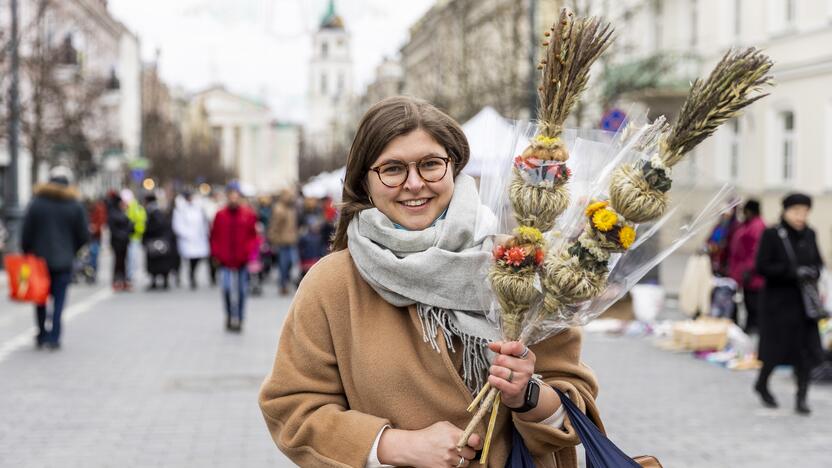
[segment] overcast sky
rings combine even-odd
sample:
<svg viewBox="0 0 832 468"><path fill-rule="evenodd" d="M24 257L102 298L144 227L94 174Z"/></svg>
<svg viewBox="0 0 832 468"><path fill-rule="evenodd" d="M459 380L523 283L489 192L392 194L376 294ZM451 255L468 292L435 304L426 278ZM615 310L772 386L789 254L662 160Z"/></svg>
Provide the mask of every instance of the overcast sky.
<svg viewBox="0 0 832 468"><path fill-rule="evenodd" d="M305 117L305 97L312 36L327 6L327 0L109 0L111 13L141 38L143 60L152 60L158 47L161 51L160 66L163 79L172 86L182 86L188 91L196 91L217 83L223 83L229 90L268 101L276 118L301 122ZM385 55L395 56L408 35L408 29L432 4L434 0L336 0L336 9L343 18L351 39L357 93L372 79L375 67Z"/></svg>

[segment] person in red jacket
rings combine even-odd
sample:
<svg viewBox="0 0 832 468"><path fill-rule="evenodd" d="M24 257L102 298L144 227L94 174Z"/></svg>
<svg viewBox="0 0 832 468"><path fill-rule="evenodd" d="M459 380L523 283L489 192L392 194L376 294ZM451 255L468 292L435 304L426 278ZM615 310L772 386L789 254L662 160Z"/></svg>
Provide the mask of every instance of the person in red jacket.
<svg viewBox="0 0 832 468"><path fill-rule="evenodd" d="M212 256L217 259L221 269L221 281L226 313L226 330L241 332L248 281L247 263L257 238L256 226L257 216L253 210L244 204L237 183L229 183L227 190L227 205L217 213L211 228L210 241Z"/></svg>
<svg viewBox="0 0 832 468"><path fill-rule="evenodd" d="M744 328L747 334L756 331L760 297L760 293L765 283L764 278L755 271L755 261L763 232L766 226L760 215L760 202L750 198L743 207L743 222L739 225L731 239L731 243L729 248L728 269L729 276L733 279L742 287L747 316Z"/></svg>

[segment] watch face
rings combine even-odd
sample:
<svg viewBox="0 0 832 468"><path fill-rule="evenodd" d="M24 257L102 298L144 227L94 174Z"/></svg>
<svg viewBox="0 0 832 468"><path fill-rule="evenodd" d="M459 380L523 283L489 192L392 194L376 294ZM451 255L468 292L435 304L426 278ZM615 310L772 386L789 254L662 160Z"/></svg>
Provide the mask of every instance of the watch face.
<svg viewBox="0 0 832 468"><path fill-rule="evenodd" d="M538 384L533 380L529 382L525 405L533 408L537 406L538 402L540 389Z"/></svg>

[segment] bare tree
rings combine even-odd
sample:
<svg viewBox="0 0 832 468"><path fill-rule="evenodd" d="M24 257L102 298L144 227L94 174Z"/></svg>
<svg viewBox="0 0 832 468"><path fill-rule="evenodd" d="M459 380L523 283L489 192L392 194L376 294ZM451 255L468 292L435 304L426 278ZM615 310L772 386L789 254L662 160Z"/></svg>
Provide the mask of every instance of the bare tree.
<svg viewBox="0 0 832 468"><path fill-rule="evenodd" d="M114 77L84 76L79 65L76 52L69 36L64 37L61 43L51 43L47 34L47 20L52 11L57 9L56 0L37 0L31 22L22 26L19 38L21 49L28 52L21 56L21 88L23 95L21 102L21 125L22 141L31 156L31 172L33 180L38 180L38 171L43 163L65 162L79 169L82 176L94 171L93 153L99 153L105 148L117 147L121 144L107 125L108 119L101 98L109 91L113 91ZM5 47L3 47L0 64L4 71L0 76L5 89L6 70ZM5 133L5 106L3 106L1 132Z"/></svg>

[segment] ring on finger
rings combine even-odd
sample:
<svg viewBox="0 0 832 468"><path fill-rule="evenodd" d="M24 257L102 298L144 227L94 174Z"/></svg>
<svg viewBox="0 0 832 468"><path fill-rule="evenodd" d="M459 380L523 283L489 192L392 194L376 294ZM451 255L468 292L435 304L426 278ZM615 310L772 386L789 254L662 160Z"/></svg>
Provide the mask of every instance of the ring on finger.
<svg viewBox="0 0 832 468"><path fill-rule="evenodd" d="M513 369L512 371L510 368L508 378L507 376L506 380L511 383L513 378Z"/></svg>
<svg viewBox="0 0 832 468"><path fill-rule="evenodd" d="M459 461L456 465L457 468L463 467L466 461L466 459L462 456L461 456Z"/></svg>
<svg viewBox="0 0 832 468"><path fill-rule="evenodd" d="M520 355L516 356L517 358L522 359L526 359L530 351L531 350L527 347L529 346L524 346L524 349Z"/></svg>

